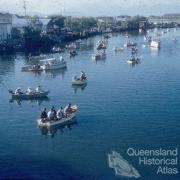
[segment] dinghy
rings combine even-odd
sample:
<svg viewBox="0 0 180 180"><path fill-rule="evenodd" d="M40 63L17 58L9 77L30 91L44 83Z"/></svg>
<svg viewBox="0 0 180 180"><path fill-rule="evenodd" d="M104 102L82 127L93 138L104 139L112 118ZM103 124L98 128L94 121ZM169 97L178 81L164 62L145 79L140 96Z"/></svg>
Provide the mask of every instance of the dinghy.
<svg viewBox="0 0 180 180"><path fill-rule="evenodd" d="M47 127L58 126L62 126L70 124L75 121L76 112L78 108L77 105L72 105L71 108L74 111L70 114L66 114L65 117L64 117L60 119L51 120L47 118L45 119L37 119L37 122L40 127ZM66 108L65 106L64 110Z"/></svg>
<svg viewBox="0 0 180 180"><path fill-rule="evenodd" d="M49 91L39 92L32 92L31 94L25 93L27 92L23 92L16 94L14 91L10 90L9 91L10 95L11 93L12 99L35 99L47 97L47 96L49 93Z"/></svg>

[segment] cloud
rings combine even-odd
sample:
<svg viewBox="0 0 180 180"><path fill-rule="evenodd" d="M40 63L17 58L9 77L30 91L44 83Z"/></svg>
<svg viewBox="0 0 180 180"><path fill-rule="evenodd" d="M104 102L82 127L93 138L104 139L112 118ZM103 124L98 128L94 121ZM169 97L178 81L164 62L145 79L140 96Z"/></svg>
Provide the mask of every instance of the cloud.
<svg viewBox="0 0 180 180"><path fill-rule="evenodd" d="M172 1L166 0L123 0L45 0L41 1L37 0L26 0L27 8L27 13L37 12L43 14L53 14L61 13L63 8L66 15L85 16L111 15L130 14L128 15L142 14L146 15L153 14L162 14L172 12L179 12L180 5L180 1L178 0L170 0ZM11 1L7 0L1 0L0 3L0 11L8 11L14 13L18 13L22 14L23 12L23 0L15 0Z"/></svg>

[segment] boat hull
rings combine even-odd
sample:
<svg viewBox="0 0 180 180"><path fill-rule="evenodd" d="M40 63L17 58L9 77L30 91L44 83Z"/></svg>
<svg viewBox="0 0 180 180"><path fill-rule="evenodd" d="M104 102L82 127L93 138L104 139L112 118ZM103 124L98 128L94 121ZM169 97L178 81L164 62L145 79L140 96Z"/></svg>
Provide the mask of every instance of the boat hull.
<svg viewBox="0 0 180 180"><path fill-rule="evenodd" d="M47 127L58 126L62 126L70 124L76 121L75 120L76 113L71 114L70 116L60 119L59 119L55 121L53 121L43 122L42 119L37 119L38 126L43 127Z"/></svg>
<svg viewBox="0 0 180 180"><path fill-rule="evenodd" d="M40 67L44 70L52 70L64 68L66 67L66 62L62 63L64 64L54 65L46 66L44 65Z"/></svg>
<svg viewBox="0 0 180 180"><path fill-rule="evenodd" d="M82 81L80 80L74 80L73 82L72 80L72 85L83 85L87 84L87 80Z"/></svg>
<svg viewBox="0 0 180 180"><path fill-rule="evenodd" d="M22 93L24 94L12 94L12 99L38 99L47 97L47 96L49 93L49 91L45 92L39 93L28 94Z"/></svg>

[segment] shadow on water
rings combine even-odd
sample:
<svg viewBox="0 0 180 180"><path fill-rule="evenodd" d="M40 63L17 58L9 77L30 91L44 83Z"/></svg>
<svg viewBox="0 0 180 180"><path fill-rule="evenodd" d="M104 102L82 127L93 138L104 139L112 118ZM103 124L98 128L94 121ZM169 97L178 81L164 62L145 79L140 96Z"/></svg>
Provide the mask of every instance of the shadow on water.
<svg viewBox="0 0 180 180"><path fill-rule="evenodd" d="M58 133L58 131L61 135L64 134L66 129L70 131L71 131L73 127L77 124L77 120L75 118L74 121L68 124L61 126L63 125L59 126L58 125L51 127L39 127L40 130L42 135L46 137L49 137L54 138Z"/></svg>
<svg viewBox="0 0 180 180"><path fill-rule="evenodd" d="M20 106L23 105L22 102L27 102L29 104L35 103L39 106L44 102L48 102L51 100L47 97L43 97L45 98L35 99L30 99L32 100L28 99L13 99L13 98L9 100L9 103L15 103Z"/></svg>

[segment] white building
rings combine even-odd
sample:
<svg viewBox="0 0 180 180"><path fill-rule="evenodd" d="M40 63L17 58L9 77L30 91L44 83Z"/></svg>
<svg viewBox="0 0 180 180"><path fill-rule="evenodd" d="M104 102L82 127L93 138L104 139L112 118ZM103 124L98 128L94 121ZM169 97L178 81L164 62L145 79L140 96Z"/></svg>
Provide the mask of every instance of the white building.
<svg viewBox="0 0 180 180"><path fill-rule="evenodd" d="M7 40L11 38L12 22L12 15L8 13L0 13L0 42Z"/></svg>

